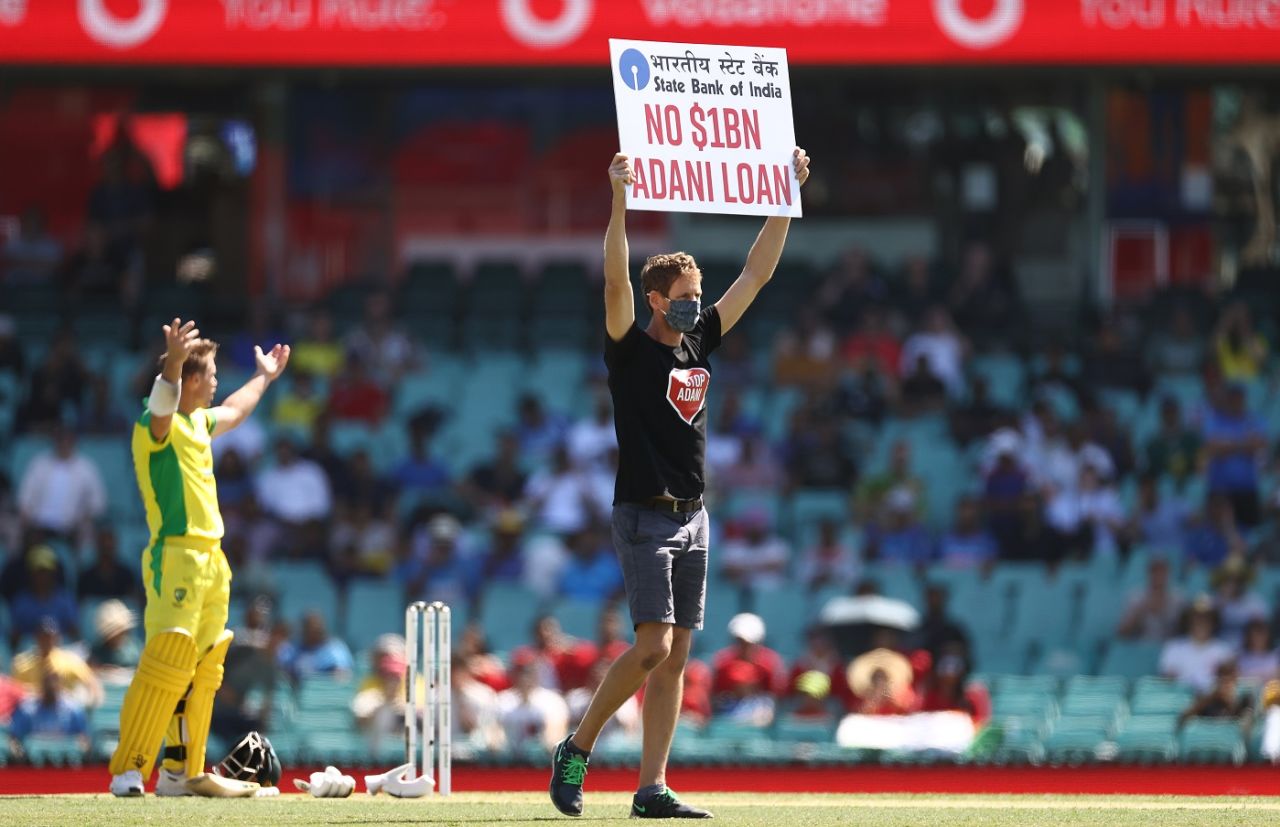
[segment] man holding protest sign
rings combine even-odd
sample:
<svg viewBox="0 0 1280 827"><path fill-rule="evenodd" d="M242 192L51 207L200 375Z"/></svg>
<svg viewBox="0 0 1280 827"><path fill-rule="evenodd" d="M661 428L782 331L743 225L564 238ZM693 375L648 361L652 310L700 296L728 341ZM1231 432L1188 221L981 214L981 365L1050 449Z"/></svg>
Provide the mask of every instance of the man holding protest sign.
<svg viewBox="0 0 1280 827"><path fill-rule="evenodd" d="M711 379L709 355L745 312L775 270L786 242L791 215L771 214L749 252L741 275L712 307L701 308L701 273L693 257L682 252L650 256L641 272L642 294L652 316L643 328L637 324L625 226L629 187L633 197L638 177L629 156L618 153L608 169L613 193L611 218L605 238L606 359L619 446L619 467L615 487L612 534L622 570L636 638L634 645L614 661L575 731L556 747L549 793L556 808L568 815L581 816L588 758L603 727L621 705L647 683L643 707L643 749L639 780L630 815L639 818L711 818L711 813L679 801L666 785L666 765L681 703L684 670L691 648L693 630L702 628L708 557L708 518L702 502L705 478L706 401ZM789 170L797 187L809 177L809 158L801 148L793 148Z"/></svg>

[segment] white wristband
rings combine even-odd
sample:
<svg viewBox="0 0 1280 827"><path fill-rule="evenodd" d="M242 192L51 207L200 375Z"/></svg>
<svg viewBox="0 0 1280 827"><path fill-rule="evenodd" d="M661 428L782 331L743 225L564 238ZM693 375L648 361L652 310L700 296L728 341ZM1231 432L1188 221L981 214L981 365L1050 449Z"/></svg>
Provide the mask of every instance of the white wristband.
<svg viewBox="0 0 1280 827"><path fill-rule="evenodd" d="M157 417L172 416L177 410L181 389L181 379L176 383L170 383L161 375L157 375L148 400L148 410Z"/></svg>

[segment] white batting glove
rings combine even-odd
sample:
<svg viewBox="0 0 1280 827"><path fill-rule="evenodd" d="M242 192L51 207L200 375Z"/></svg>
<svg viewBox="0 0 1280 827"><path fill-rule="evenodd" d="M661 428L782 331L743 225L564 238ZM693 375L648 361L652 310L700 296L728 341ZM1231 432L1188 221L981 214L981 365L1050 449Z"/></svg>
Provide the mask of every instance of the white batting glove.
<svg viewBox="0 0 1280 827"><path fill-rule="evenodd" d="M342 774L336 767L329 766L322 772L313 772L310 776L309 781L295 780L295 786L314 797L319 798L348 798L354 791L357 781L351 776Z"/></svg>
<svg viewBox="0 0 1280 827"><path fill-rule="evenodd" d="M416 798L426 796L434 786L434 780L428 775L410 779L408 775L414 771L413 763L405 763L382 774L365 776L366 788L370 795L377 795L381 790L394 797L403 798Z"/></svg>

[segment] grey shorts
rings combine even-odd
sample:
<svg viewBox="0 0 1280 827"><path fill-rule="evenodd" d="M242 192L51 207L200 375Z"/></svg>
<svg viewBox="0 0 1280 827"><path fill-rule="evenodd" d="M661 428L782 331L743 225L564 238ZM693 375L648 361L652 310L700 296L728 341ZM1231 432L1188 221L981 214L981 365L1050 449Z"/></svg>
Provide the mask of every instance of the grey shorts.
<svg viewBox="0 0 1280 827"><path fill-rule="evenodd" d="M646 622L660 622L696 630L703 626L708 560L708 518L705 508L691 513L662 512L630 504L624 503L614 506L612 518L612 536L621 567L633 626Z"/></svg>

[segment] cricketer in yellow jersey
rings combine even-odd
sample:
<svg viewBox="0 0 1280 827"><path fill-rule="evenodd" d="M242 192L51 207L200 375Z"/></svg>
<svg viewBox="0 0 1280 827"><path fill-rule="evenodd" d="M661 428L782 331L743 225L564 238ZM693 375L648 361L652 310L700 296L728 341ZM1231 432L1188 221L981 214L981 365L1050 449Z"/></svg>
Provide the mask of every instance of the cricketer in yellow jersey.
<svg viewBox="0 0 1280 827"><path fill-rule="evenodd" d="M218 504L211 449L212 439L233 429L252 413L268 386L284 371L291 348L277 343L268 354L255 347L256 373L248 382L215 408L217 343L201 338L193 322L176 319L163 327L167 347L145 411L133 427L132 457L150 531L150 542L141 561L147 599L144 619L146 642L135 676L124 698L120 723L120 742L110 762L111 792L118 796L141 796L164 739L164 761L155 790L160 795L253 796L256 786L205 774L205 754L214 698L222 680L224 660L233 635L227 628L231 573L220 546L223 526Z"/></svg>

